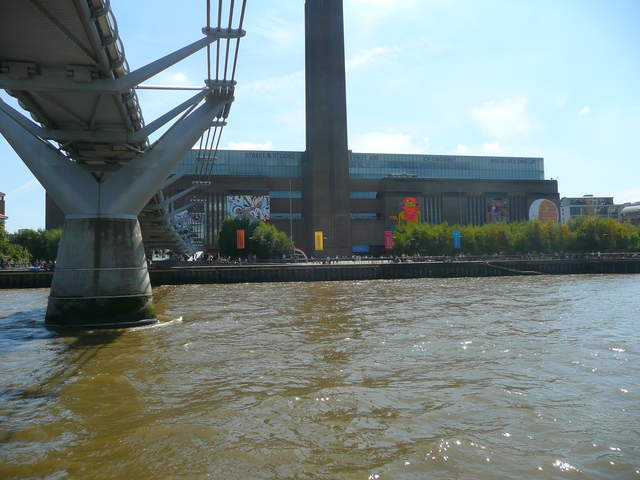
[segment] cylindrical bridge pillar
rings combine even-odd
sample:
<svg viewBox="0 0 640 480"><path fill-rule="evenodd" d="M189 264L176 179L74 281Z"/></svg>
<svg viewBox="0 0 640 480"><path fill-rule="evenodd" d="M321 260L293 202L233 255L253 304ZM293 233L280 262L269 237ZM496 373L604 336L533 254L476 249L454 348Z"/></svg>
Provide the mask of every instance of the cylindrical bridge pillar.
<svg viewBox="0 0 640 480"><path fill-rule="evenodd" d="M104 218L86 218L70 214L66 219L58 253L45 320L47 325L52 328L118 328L145 325L156 321L152 303L152 291L145 256L140 226L136 217L128 216Z"/></svg>

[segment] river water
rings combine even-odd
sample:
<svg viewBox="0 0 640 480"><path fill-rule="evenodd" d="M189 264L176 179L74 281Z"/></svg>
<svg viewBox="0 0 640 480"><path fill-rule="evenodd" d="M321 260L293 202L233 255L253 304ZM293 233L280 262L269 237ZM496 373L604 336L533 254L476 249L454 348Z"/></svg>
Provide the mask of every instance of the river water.
<svg viewBox="0 0 640 480"><path fill-rule="evenodd" d="M164 317L161 325L122 332L92 332L77 336L59 336L42 327L47 290L0 290L0 478L245 479L482 479L563 478L640 479L640 276L604 275L600 276L549 276L310 283L207 285L155 288L156 302Z"/></svg>

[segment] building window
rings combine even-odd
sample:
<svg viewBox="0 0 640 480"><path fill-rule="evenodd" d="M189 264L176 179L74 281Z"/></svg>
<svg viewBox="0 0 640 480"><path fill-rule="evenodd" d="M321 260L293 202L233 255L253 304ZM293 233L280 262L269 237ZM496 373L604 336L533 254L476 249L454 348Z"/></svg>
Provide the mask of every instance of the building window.
<svg viewBox="0 0 640 480"><path fill-rule="evenodd" d="M351 213L351 219L356 220L376 220L380 218L380 214L376 213Z"/></svg>
<svg viewBox="0 0 640 480"><path fill-rule="evenodd" d="M294 198L292 199L299 198L297 199L302 198L302 192L300 191L294 191L284 190L282 191L270 191L269 194L272 198L278 198L283 199Z"/></svg>
<svg viewBox="0 0 640 480"><path fill-rule="evenodd" d="M293 214L285 213L271 213L271 217L270 215L271 220L301 220L302 218L302 213L291 213Z"/></svg>
<svg viewBox="0 0 640 480"><path fill-rule="evenodd" d="M372 179L390 177L443 178L455 178L526 180L544 180L544 174L543 158L497 157L483 157L403 154L378 154L356 153L351 152L349 158L349 169L351 178L368 178Z"/></svg>
<svg viewBox="0 0 640 480"><path fill-rule="evenodd" d="M356 191L354 192L350 192L350 198L353 199L373 199L377 198L378 194L378 192L365 191Z"/></svg>

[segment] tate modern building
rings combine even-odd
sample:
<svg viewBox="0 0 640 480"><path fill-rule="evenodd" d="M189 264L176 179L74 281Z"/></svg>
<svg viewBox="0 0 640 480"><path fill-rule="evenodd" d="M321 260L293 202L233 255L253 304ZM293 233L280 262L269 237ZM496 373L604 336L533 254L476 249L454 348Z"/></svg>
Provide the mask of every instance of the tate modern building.
<svg viewBox="0 0 640 480"><path fill-rule="evenodd" d="M318 235L323 239L322 255L380 254L385 252L385 232L393 232L403 211L411 208L411 220L427 223L471 224L480 225L490 222L515 222L532 218L532 208L546 200L545 205L559 204L557 181L544 179L544 163L543 158L482 156L388 154L350 151L348 147L342 0L307 0L305 7L306 31L306 151L254 151L220 150L215 153L193 150L179 165L171 183L164 190L167 199L191 188L192 193L181 198L175 207L187 206L191 215L198 219L198 233L205 249L214 249L216 235L226 216L245 215L270 222L293 237L295 245L312 254L316 252ZM48 199L47 226L52 228L56 222L55 206Z"/></svg>

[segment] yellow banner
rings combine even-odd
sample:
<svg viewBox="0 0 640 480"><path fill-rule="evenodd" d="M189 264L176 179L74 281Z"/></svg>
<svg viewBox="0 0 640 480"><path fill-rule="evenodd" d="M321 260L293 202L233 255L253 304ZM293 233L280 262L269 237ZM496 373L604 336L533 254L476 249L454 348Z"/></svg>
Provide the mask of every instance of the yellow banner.
<svg viewBox="0 0 640 480"><path fill-rule="evenodd" d="M315 234L315 250L318 251L322 251L323 249L323 232L321 231L316 231Z"/></svg>

